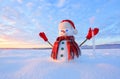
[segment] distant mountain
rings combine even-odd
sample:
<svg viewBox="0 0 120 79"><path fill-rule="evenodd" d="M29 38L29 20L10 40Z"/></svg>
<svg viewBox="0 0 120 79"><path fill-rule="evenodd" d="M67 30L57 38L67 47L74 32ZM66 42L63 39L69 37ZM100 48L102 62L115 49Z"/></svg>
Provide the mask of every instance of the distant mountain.
<svg viewBox="0 0 120 79"><path fill-rule="evenodd" d="M120 44L103 44L101 45L96 45L96 49L120 49ZM87 45L80 47L83 49L92 49L94 47Z"/></svg>
<svg viewBox="0 0 120 79"><path fill-rule="evenodd" d="M112 42L108 44L120 44L120 41L115 41L117 42Z"/></svg>

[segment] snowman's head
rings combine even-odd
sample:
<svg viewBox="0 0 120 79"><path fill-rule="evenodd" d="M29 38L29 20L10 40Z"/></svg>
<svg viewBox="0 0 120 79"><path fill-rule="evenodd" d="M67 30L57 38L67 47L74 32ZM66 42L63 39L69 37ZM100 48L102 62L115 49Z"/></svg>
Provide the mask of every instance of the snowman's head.
<svg viewBox="0 0 120 79"><path fill-rule="evenodd" d="M74 36L72 35L77 34L77 29L76 31L74 23L70 20L62 20L59 25L58 30L59 28L59 36Z"/></svg>

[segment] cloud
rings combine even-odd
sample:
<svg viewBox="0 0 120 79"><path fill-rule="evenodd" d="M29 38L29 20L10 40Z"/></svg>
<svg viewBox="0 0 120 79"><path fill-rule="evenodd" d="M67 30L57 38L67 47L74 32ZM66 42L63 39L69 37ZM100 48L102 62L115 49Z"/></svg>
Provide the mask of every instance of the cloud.
<svg viewBox="0 0 120 79"><path fill-rule="evenodd" d="M90 25L93 25L95 20L95 16L93 16L89 18Z"/></svg>
<svg viewBox="0 0 120 79"><path fill-rule="evenodd" d="M96 13L100 13L100 9L96 9Z"/></svg>
<svg viewBox="0 0 120 79"><path fill-rule="evenodd" d="M111 21L110 22L109 21L104 23L103 23L104 26L103 26L102 27L100 26L100 31L98 35L98 38L104 40L105 41L106 40L106 42L112 42L112 41L120 41L120 29L119 30L120 22L118 21L111 22ZM105 23L107 23L106 25ZM107 39L107 40L106 40ZM100 43L101 43L101 42Z"/></svg>
<svg viewBox="0 0 120 79"><path fill-rule="evenodd" d="M20 30L12 26L8 25L0 24L0 31L2 34L9 35L14 35L20 32ZM1 35L1 34L0 33L0 35Z"/></svg>
<svg viewBox="0 0 120 79"><path fill-rule="evenodd" d="M59 0L57 6L58 7L63 7L65 3L66 0Z"/></svg>
<svg viewBox="0 0 120 79"><path fill-rule="evenodd" d="M15 42L15 39L10 37L10 36L3 34L5 35L1 34L3 35L0 35L0 44L4 44L8 43L6 44L10 43Z"/></svg>
<svg viewBox="0 0 120 79"><path fill-rule="evenodd" d="M32 8L34 4L32 2L28 2L26 5L27 7L31 9Z"/></svg>
<svg viewBox="0 0 120 79"><path fill-rule="evenodd" d="M7 25L1 24L0 25L0 38L3 39L9 40L9 42L17 41L21 41L28 42L33 39L30 39L31 35L30 37L29 33L24 30L22 30L18 28L17 28L14 26ZM6 43L8 43L7 41Z"/></svg>
<svg viewBox="0 0 120 79"><path fill-rule="evenodd" d="M19 12L15 9L10 6L6 6L2 8L1 11L0 18L2 18L2 21L4 24L13 25L17 23L18 20L19 22L20 16L20 12Z"/></svg>
<svg viewBox="0 0 120 79"><path fill-rule="evenodd" d="M81 9L81 4L79 3L74 3L76 4L71 4L72 8L75 9Z"/></svg>
<svg viewBox="0 0 120 79"><path fill-rule="evenodd" d="M23 2L23 0L17 0L18 2L18 3L22 4Z"/></svg>
<svg viewBox="0 0 120 79"><path fill-rule="evenodd" d="M16 21L13 19L4 15L3 14L2 18L5 24L6 22L8 25L12 25L16 24Z"/></svg>
<svg viewBox="0 0 120 79"><path fill-rule="evenodd" d="M37 42L31 39L30 39L29 40L27 39L27 35L25 39L24 33L16 34L16 33L12 37L11 35L7 35L7 34L0 34L0 48L29 48L29 47L34 48L34 47L40 47L40 45L42 45L42 44L40 44L39 42L38 43ZM15 37L13 37L15 35ZM20 35L22 35L22 37ZM34 38L34 36L33 37ZM1 32L1 31L0 31ZM5 33L6 33L6 32ZM8 33L9 34L9 33ZM23 37L23 38L22 38Z"/></svg>
<svg viewBox="0 0 120 79"><path fill-rule="evenodd" d="M36 13L34 12L30 13L29 17L28 14L27 16L25 10L24 10L20 7L19 7L21 11L22 9L23 13L20 13L19 10L18 10L14 8L11 7L13 6L6 6L1 9L2 10L0 16L1 20L0 18L1 21L0 26L0 36L1 38L12 39L12 40L14 39L16 41L23 41L31 44L32 43L37 43L33 40L37 40L34 38L38 37L36 36L39 34L36 35L36 33L38 33L37 31L39 31L35 28L40 28L38 29L42 30L42 27L39 26L41 26L39 22L39 20L35 18L34 14ZM29 5L32 3L27 2L29 3L28 7L32 7ZM38 15L36 15L38 19L38 17L40 16ZM37 10L38 12L37 13L39 14L39 11ZM6 43L8 43L7 41Z"/></svg>
<svg viewBox="0 0 120 79"><path fill-rule="evenodd" d="M7 37L0 35L0 45L2 42L6 42L7 40L6 39L8 39ZM6 39L5 38L6 38Z"/></svg>
<svg viewBox="0 0 120 79"><path fill-rule="evenodd" d="M110 24L108 21L108 24L105 24L105 28L102 29L101 32L105 32L109 31L110 32L114 32L112 30L116 29L120 29L119 28L120 22L118 21L114 22L110 22ZM119 31L120 31L120 30L119 30Z"/></svg>

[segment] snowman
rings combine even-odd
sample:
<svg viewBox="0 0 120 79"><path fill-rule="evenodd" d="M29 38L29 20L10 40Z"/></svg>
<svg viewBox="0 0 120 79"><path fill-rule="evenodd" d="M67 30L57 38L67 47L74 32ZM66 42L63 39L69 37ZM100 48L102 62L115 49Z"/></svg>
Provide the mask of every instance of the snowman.
<svg viewBox="0 0 120 79"><path fill-rule="evenodd" d="M51 56L53 59L61 61L67 61L71 60L75 58L78 58L81 54L80 49L76 42L75 41L74 35L77 34L77 29L76 31L74 23L70 20L62 20L59 25L58 27L59 31L59 36L56 40L53 46Z"/></svg>
<svg viewBox="0 0 120 79"><path fill-rule="evenodd" d="M76 58L80 58L79 57L81 54L80 47L88 40L89 40L98 33L99 29L97 28L91 29L90 27L88 33L85 40L79 45L75 42L75 38L74 35L77 34L77 31L74 24L71 20L63 20L59 23L58 27L59 33L59 35L53 45L49 42L47 37L46 36L44 32L40 32L39 35L40 37L44 39L44 41L48 42L52 47L51 57L53 60L62 61L68 61L72 60Z"/></svg>

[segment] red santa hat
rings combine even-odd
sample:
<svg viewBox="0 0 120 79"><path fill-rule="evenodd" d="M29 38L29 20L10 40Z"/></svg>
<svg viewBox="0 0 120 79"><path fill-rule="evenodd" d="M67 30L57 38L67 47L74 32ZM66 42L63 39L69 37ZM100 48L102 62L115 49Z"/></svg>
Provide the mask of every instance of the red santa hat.
<svg viewBox="0 0 120 79"><path fill-rule="evenodd" d="M66 22L69 23L74 30L74 34L77 34L77 31L73 22L72 21L67 19L68 20L62 20L60 23Z"/></svg>

